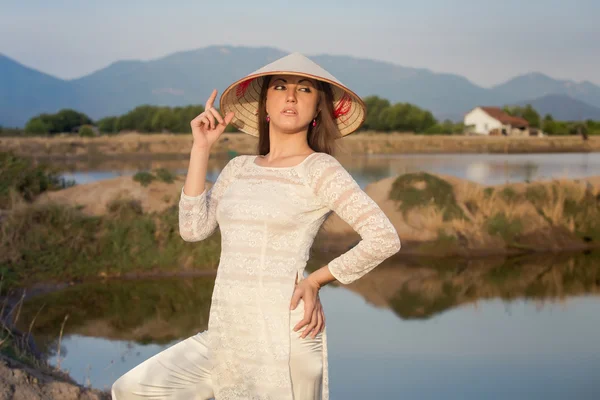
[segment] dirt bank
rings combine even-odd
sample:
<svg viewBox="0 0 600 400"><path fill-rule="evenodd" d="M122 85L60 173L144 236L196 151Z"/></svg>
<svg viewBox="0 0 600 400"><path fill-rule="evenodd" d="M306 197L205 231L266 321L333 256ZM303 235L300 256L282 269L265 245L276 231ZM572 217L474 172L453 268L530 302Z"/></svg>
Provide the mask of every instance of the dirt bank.
<svg viewBox="0 0 600 400"><path fill-rule="evenodd" d="M162 212L178 202L181 189L185 178L181 176L174 176L174 181L170 183L155 181L146 186L134 181L133 176L124 176L111 179L102 180L86 184L78 185L62 190L44 193L37 200L38 204L53 202L67 205L78 208L87 214L99 216L107 213L112 202L123 200L131 200L139 203L144 213ZM208 182L207 187L212 183Z"/></svg>
<svg viewBox="0 0 600 400"><path fill-rule="evenodd" d="M600 177L570 180L557 180L487 186L449 176L420 173L413 173L384 179L367 186L365 190L378 204L394 225L403 243L399 256L425 255L473 257L547 251L574 251L597 247L600 243ZM318 240L331 249L346 249L359 241L360 237L334 213L326 222Z"/></svg>
<svg viewBox="0 0 600 400"><path fill-rule="evenodd" d="M338 141L340 154L392 154L415 153L540 153L567 152L593 152L600 151L600 137L592 136L586 142L578 136L544 137L489 137L446 135L419 135L394 133L386 134L380 133L363 132L353 134ZM50 138L35 137L27 138L0 138L0 151L13 151L20 155L36 157L97 158L102 157L131 156L143 157L174 156L186 157L189 153L191 142L191 135L181 134L142 134L131 133L112 136L103 136L92 138L73 137L64 135ZM244 154L256 154L257 139L249 135L236 133L223 134L213 149L214 154L233 152Z"/></svg>
<svg viewBox="0 0 600 400"><path fill-rule="evenodd" d="M596 223L600 218L600 177L570 180L558 180L488 186L449 176L420 173L412 173L381 180L368 185L365 190L389 217L401 237L403 245L400 255L429 254L433 248L439 256L458 255L467 257L474 256L542 251L579 250L596 246L600 241L600 229ZM108 214L113 200L132 201L139 203L141 213L160 213L176 207L184 178L178 176L173 183L155 182L144 186L129 177L119 177L46 193L38 199L38 203L56 202L78 208L87 214L101 216ZM357 232L333 213L319 233L315 246L320 250L338 250L350 247L360 239Z"/></svg>
<svg viewBox="0 0 600 400"><path fill-rule="evenodd" d="M15 360L0 355L0 400L109 400L111 397L109 393L85 388L77 384L65 374L53 374L29 367Z"/></svg>

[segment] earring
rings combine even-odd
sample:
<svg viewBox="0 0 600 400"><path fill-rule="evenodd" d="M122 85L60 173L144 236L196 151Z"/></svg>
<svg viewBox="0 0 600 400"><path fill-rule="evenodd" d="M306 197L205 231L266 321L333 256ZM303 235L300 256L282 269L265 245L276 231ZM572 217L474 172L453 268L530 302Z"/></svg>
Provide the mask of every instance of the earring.
<svg viewBox="0 0 600 400"><path fill-rule="evenodd" d="M312 126L315 127L317 123L316 124L316 119L317 118L313 119Z"/></svg>
<svg viewBox="0 0 600 400"><path fill-rule="evenodd" d="M269 122L270 122L270 117L268 114L266 117L266 121Z"/></svg>

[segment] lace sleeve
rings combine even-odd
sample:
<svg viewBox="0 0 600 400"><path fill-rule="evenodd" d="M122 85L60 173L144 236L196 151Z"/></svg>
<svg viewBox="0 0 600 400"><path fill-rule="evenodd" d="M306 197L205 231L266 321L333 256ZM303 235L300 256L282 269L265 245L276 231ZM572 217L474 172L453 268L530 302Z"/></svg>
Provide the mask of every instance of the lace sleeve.
<svg viewBox="0 0 600 400"><path fill-rule="evenodd" d="M318 156L314 163L309 167L308 176L308 183L321 202L351 226L361 237L361 241L354 247L330 262L328 266L333 276L340 282L344 284L350 283L366 274L386 259L398 252L401 246L399 237L393 225L377 204L363 191L352 177L340 163L333 157L327 154L323 154Z"/></svg>
<svg viewBox="0 0 600 400"><path fill-rule="evenodd" d="M179 232L183 240L190 242L194 242L204 240L213 234L217 226L216 215L216 211L219 200L231 182L236 177L236 172L239 166L241 157L239 155L228 162L219 175L215 183L209 190L205 189L199 196L189 196L185 194L182 186L179 204Z"/></svg>

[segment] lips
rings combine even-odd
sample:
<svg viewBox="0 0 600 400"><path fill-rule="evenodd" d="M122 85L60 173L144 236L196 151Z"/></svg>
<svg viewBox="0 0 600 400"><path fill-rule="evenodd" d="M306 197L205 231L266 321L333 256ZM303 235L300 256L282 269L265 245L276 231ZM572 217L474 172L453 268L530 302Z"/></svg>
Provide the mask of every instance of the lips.
<svg viewBox="0 0 600 400"><path fill-rule="evenodd" d="M284 108L286 109L282 110L281 114L289 116L292 116L297 115L297 111L293 108Z"/></svg>

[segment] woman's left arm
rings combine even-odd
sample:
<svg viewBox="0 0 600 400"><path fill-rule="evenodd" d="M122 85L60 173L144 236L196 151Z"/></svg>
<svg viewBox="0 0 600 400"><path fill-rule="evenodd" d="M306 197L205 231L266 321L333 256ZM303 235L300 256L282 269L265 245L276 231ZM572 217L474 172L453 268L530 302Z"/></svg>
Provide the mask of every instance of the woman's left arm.
<svg viewBox="0 0 600 400"><path fill-rule="evenodd" d="M308 324L303 333L303 337L311 332L318 332L324 323L324 318L318 297L319 288L331 282L337 280L343 284L348 284L365 275L386 259L400 251L401 243L397 232L389 219L380 208L361 188L341 164L332 156L323 153L308 167L308 184L322 203L337 214L361 235L361 241L354 247L333 260L327 265L313 272L305 279L299 283L292 298L291 308L294 309L302 297L305 304L305 318L295 326L294 331ZM323 315L323 324L320 320L319 314Z"/></svg>
<svg viewBox="0 0 600 400"><path fill-rule="evenodd" d="M322 202L326 206L333 211L359 234L361 239L357 245L331 261L328 265L314 272L309 277L321 286L335 279L344 284L348 284L362 277L384 261L398 252L401 247L400 239L392 223L377 204L364 192L348 172L334 157L324 154L309 168L309 183L315 194Z"/></svg>

